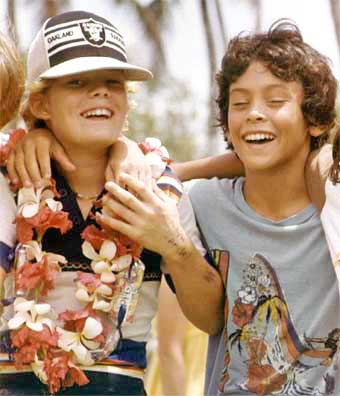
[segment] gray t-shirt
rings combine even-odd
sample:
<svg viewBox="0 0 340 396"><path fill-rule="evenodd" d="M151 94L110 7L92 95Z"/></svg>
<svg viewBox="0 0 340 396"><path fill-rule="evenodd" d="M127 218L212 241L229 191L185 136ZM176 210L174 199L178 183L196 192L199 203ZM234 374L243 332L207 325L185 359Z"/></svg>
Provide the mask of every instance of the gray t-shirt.
<svg viewBox="0 0 340 396"><path fill-rule="evenodd" d="M257 214L246 203L242 191L244 179L240 178L233 181L216 179L199 181L191 188L190 195L196 216L209 247L226 283L226 325L223 333L215 337L210 337L206 378L206 395L280 395L284 396L317 395L340 395L340 362L337 341L340 337L340 313L337 281L327 248L319 217L313 205L282 221L272 221Z"/></svg>

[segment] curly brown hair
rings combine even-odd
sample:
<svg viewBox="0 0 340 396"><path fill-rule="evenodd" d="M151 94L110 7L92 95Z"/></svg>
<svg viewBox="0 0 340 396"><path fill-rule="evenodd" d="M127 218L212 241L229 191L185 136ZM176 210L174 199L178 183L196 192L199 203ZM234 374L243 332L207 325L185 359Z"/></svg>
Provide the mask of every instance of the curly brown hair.
<svg viewBox="0 0 340 396"><path fill-rule="evenodd" d="M307 125L326 128L326 132L320 136L311 138L311 150L319 147L328 140L328 130L332 127L335 117L335 105L337 86L337 82L330 68L328 59L305 42L298 27L291 21L282 19L275 22L266 33L250 34L241 33L230 41L226 53L223 58L220 72L216 76L218 87L218 97L216 101L219 108L218 121L224 132L225 138L228 131L229 88L247 69L252 62L258 61L264 64L273 75L287 82L298 81L302 84L304 95L301 107Z"/></svg>

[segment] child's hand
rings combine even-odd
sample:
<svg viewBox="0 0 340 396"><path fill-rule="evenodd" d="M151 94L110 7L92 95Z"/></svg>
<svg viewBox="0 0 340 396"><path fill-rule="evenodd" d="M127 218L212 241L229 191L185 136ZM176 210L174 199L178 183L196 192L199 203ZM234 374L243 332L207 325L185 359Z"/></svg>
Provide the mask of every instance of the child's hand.
<svg viewBox="0 0 340 396"><path fill-rule="evenodd" d="M191 243L181 226L178 212L176 202L168 196L154 184L152 189L148 188L139 181L126 174L122 174L121 178L128 191L113 182L107 182L105 186L108 192L102 199L103 205L102 214L97 214L98 220L116 231L120 232L147 249L151 250L160 254L165 258L170 257L174 254L179 254L185 250Z"/></svg>
<svg viewBox="0 0 340 396"><path fill-rule="evenodd" d="M29 187L33 185L36 187L40 187L43 179L49 179L51 176L51 158L57 161L62 168L67 171L75 171L75 166L67 155L64 149L51 132L46 129L37 129L29 132L19 142L8 158L7 165L7 169L9 177L12 183L16 184L20 181L25 187Z"/></svg>
<svg viewBox="0 0 340 396"><path fill-rule="evenodd" d="M153 185L153 181L150 166L146 160L144 155L137 143L125 137L121 137L111 148L110 159L105 174L107 181L114 180L118 185L120 182L120 176L122 173L126 173L130 175L134 178L140 181L149 188Z"/></svg>

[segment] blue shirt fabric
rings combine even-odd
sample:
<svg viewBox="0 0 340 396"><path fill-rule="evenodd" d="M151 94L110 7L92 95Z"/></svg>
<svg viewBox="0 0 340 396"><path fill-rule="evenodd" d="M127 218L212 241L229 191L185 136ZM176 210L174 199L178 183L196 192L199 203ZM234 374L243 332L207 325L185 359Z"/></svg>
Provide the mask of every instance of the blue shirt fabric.
<svg viewBox="0 0 340 396"><path fill-rule="evenodd" d="M196 216L209 246L226 284L225 310L226 314L224 331L219 335L210 339L207 365L205 394L210 396L223 395L280 395L285 396L314 395L340 395L340 364L337 342L340 331L340 319L338 286L318 214L314 206L310 205L295 215L280 221L273 221L259 215L250 208L243 196L243 177L234 181L213 179L196 183L190 192L190 196Z"/></svg>

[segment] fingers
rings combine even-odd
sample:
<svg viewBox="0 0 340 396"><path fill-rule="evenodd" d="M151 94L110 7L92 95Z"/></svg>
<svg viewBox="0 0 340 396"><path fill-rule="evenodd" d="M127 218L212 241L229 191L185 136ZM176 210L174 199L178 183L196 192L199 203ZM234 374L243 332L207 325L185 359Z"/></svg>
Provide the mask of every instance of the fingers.
<svg viewBox="0 0 340 396"><path fill-rule="evenodd" d="M32 181L26 169L24 152L23 151L21 146L16 149L15 154L15 164L14 162L15 169L19 179L25 188L26 187L31 187L32 185Z"/></svg>
<svg viewBox="0 0 340 396"><path fill-rule="evenodd" d="M39 164L41 174L42 178L47 179L51 178L51 165L49 151L49 145L43 144L42 141L40 145L39 143L36 150L37 156L37 160Z"/></svg>
<svg viewBox="0 0 340 396"><path fill-rule="evenodd" d="M153 177L152 176L151 168L150 166L146 166L141 170L138 178L147 188L152 189L152 188L154 181Z"/></svg>
<svg viewBox="0 0 340 396"><path fill-rule="evenodd" d="M105 180L108 181L114 181L118 184L119 184L118 180L116 180L115 174L112 169L110 163L109 163L106 168L105 173Z"/></svg>
<svg viewBox="0 0 340 396"><path fill-rule="evenodd" d="M67 171L71 172L76 170L76 167L68 156L62 145L55 139L54 138L53 143L51 149L51 157L57 161L62 168L66 171ZM47 161L43 164L47 165Z"/></svg>
<svg viewBox="0 0 340 396"><path fill-rule="evenodd" d="M96 217L98 221L105 224L114 230L120 232L128 237L133 240L135 240L135 236L133 232L133 227L130 225L124 222L123 221L112 217L107 214L104 214L96 213Z"/></svg>
<svg viewBox="0 0 340 396"><path fill-rule="evenodd" d="M103 206L103 212L102 210L103 215L107 215L110 216L112 213L117 215L127 223L131 224L133 222L135 214L128 208L116 200L109 197L108 193L107 195L106 195L102 198Z"/></svg>
<svg viewBox="0 0 340 396"><path fill-rule="evenodd" d="M27 174L33 184L36 188L40 187L42 183L42 177L39 166L39 159L36 154L37 154L35 145L24 143L22 153L24 157L24 167L19 170L18 165L19 167L20 163L18 163L17 169L23 183L25 187L26 186L24 178Z"/></svg>
<svg viewBox="0 0 340 396"><path fill-rule="evenodd" d="M112 194L113 198L117 201L118 201L126 207L133 211L137 213L142 213L144 208L143 204L140 199L136 198L132 193L124 189L115 183L111 181L110 182L106 182L105 187L110 194Z"/></svg>
<svg viewBox="0 0 340 396"><path fill-rule="evenodd" d="M17 184L19 181L19 177L16 171L15 166L15 155L11 152L8 158L6 165L8 176L12 184L17 185Z"/></svg>
<svg viewBox="0 0 340 396"><path fill-rule="evenodd" d="M128 189L136 194L141 201L148 202L153 202L155 197L155 196L152 191L153 190L149 188L142 182L125 173L121 173L120 178L121 184L125 185Z"/></svg>

